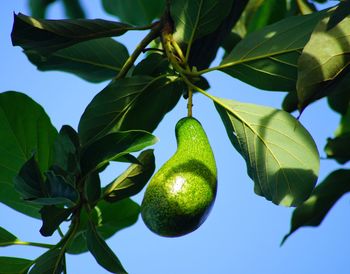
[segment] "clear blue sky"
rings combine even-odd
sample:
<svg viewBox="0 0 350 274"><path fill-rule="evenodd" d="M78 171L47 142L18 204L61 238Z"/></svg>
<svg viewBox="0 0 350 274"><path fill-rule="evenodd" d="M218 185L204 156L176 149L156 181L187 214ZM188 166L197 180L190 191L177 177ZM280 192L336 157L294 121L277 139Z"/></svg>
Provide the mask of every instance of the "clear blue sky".
<svg viewBox="0 0 350 274"><path fill-rule="evenodd" d="M253 191L253 183L247 175L244 161L238 153L232 148L220 119L210 100L198 94L194 99L194 116L201 121L209 137L216 157L219 176L219 185L216 203L207 221L195 232L180 238L162 238L152 233L146 228L141 219L132 227L121 231L113 237L108 242L130 274L232 274L281 274L326 274L331 273L342 274L349 273L350 240L349 235L349 195L343 196L319 228L303 228L289 238L283 247L279 246L282 237L289 231L292 209L276 206L261 197L255 195ZM69 124L76 128L81 114L93 96L107 84L90 84L73 75L59 72L40 72L28 62L21 49L12 47L10 37L14 11L28 14L27 1L20 0L2 1L0 12L0 92L10 90L22 91L30 96L44 107L58 130L63 124ZM221 97L272 106L279 107L284 94L275 92L263 92L235 80L221 73L209 73L208 78L212 87L210 92ZM314 137L322 157L326 138L330 136L337 126L339 119L338 115L327 110L326 100L321 100L306 110L302 117L301 121ZM39 235L40 222L20 214L0 203L0 225L12 232L21 239L27 241L42 241L52 243L57 242L57 236L46 239ZM175 147L174 127L177 121L186 114L186 102L182 99L172 113L167 116L154 133L161 141L154 146L158 168L174 153ZM99 273L108 273L96 263L91 255L87 253L79 256L67 256L69 274ZM26 247L0 248L0 256L14 256L34 258L45 251L41 249ZM83 0L89 18L110 18L103 12L99 1ZM110 167L102 176L105 184L117 175L126 167L119 164ZM137 33L120 38L131 51L141 36ZM331 161L322 160L320 179L338 166ZM54 4L49 11L49 18L61 19L63 15L59 4ZM141 202L143 193L139 193L133 200Z"/></svg>

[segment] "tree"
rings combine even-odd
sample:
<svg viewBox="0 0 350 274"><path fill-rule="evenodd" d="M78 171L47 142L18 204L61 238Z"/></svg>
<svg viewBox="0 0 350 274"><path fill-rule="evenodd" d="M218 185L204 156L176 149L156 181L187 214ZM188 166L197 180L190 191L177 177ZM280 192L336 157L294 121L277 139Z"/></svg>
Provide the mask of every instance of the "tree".
<svg viewBox="0 0 350 274"><path fill-rule="evenodd" d="M347 85L348 1L340 2L336 8L320 12L305 1L206 1L153 1L145 17L127 10L128 6L118 6L118 1L104 1L106 10L118 16L124 23L101 20L50 21L19 14L15 15L11 42L22 47L29 60L41 70L57 69L73 73L90 82L112 80L90 103L81 118L77 133L71 126L64 126L58 133L41 107L26 95L16 92L3 92L0 97L4 129L0 137L6 152L0 158L3 193L0 198L3 203L27 215L43 219L41 235L51 236L65 220L71 220L71 226L57 245L37 244L48 248L47 252L34 261L16 258L1 257L1 267L16 271L60 273L65 269L64 253L78 253L89 250L100 264L111 272L123 273L123 266L104 241L122 228L132 225L137 219L139 208L129 197L141 190L154 171L154 158L151 150L144 150L137 159L131 153L140 151L157 141L151 133L182 96L188 97L190 112L192 92L197 92L213 101L224 124L232 144L247 162L248 174L254 181L256 193L277 204L297 207L293 215L291 233L303 225L318 225L332 206L349 188L347 180L348 170L336 170L315 188L319 165L319 156L311 136L298 120L288 113L298 109L301 113L314 101L327 96L331 108L343 115L336 137L329 139L326 151L328 156L343 164L349 159L345 148L348 137L348 109L349 98ZM209 94L205 74L218 70L261 89L288 92L283 107L286 111L219 98ZM131 167L109 185L101 189L99 175L111 161L131 162ZM149 32L130 56L123 45L109 38L133 30L144 30ZM24 243L2 228L0 240L3 246ZM224 47L226 55L218 67L209 67L219 48ZM83 14L76 2L65 1L67 10L78 12L80 18ZM45 13L41 6L33 6L37 17ZM111 216L111 212L127 212L127 216ZM143 51L147 53L142 61L134 63ZM137 5L128 8L137 11ZM319 44L330 45L320 49ZM22 110L18 113L14 104ZM111 107L110 101L118 102Z"/></svg>

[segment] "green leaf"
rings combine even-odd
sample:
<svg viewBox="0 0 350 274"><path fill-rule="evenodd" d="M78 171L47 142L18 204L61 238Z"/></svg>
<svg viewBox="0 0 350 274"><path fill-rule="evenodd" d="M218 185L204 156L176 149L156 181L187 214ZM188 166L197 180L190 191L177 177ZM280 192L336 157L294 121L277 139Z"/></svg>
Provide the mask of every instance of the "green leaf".
<svg viewBox="0 0 350 274"><path fill-rule="evenodd" d="M56 1L57 0L29 0L29 6L32 16L38 18L45 18L46 12L49 5Z"/></svg>
<svg viewBox="0 0 350 274"><path fill-rule="evenodd" d="M181 91L179 88L179 82L167 77L159 76L158 78L142 75L138 75L128 78L120 79L113 82L95 96L85 110L80 120L78 129L82 144L85 145L103 136L112 131L123 131L133 129L140 129L152 132L163 118L165 114L171 110L177 103L181 95Z"/></svg>
<svg viewBox="0 0 350 274"><path fill-rule="evenodd" d="M57 132L51 123L43 108L26 95L16 92L11 92L0 93L0 141L1 145L0 150L0 201L5 204L16 210L33 217L39 217L39 207L24 201L14 187L13 179L17 174L24 163L31 158L34 151L41 170L47 170L52 158L52 149L54 140L57 134Z"/></svg>
<svg viewBox="0 0 350 274"><path fill-rule="evenodd" d="M232 0L227 1L223 0L178 0L172 2L170 8L171 16L174 21L176 31L174 35L175 39L181 42L188 43L214 31L216 29L229 13L233 4Z"/></svg>
<svg viewBox="0 0 350 274"><path fill-rule="evenodd" d="M222 71L228 74L260 89L276 91L288 91L295 90L297 77L297 64L300 52L307 42L315 26L327 13L323 11L304 16L295 16L284 19L274 24L267 26L256 32L249 34L237 44L227 57L225 57L220 66Z"/></svg>
<svg viewBox="0 0 350 274"><path fill-rule="evenodd" d="M254 1L251 3L257 2L258 6L247 26L247 30L249 33L257 30L267 25L274 23L283 19L286 15L287 9L286 1L282 0L267 0L263 1Z"/></svg>
<svg viewBox="0 0 350 274"><path fill-rule="evenodd" d="M95 204L99 199L101 195L101 184L100 180L99 175L98 173L91 173L93 174L89 175L85 181L84 188L85 198L86 196L87 200L91 206L94 206Z"/></svg>
<svg viewBox="0 0 350 274"><path fill-rule="evenodd" d="M68 177L69 174L73 177L78 176L80 172L79 160L80 146L80 142L78 134L74 129L69 126L64 125L61 129L55 141L54 146L54 159L53 164L55 170L58 167L64 171ZM73 186L75 182L75 178L71 178Z"/></svg>
<svg viewBox="0 0 350 274"><path fill-rule="evenodd" d="M349 133L333 138L329 138L327 139L327 143L325 147L325 151L327 155L328 158L332 158L336 160L339 164L344 164L350 160L350 133Z"/></svg>
<svg viewBox="0 0 350 274"><path fill-rule="evenodd" d="M133 131L117 132L111 133L99 139L86 147L81 156L81 162L82 170L83 174L87 174L96 171L111 161L117 160L121 156L134 152L139 151L148 146L155 144L158 140L155 136L145 131L131 130Z"/></svg>
<svg viewBox="0 0 350 274"><path fill-rule="evenodd" d="M145 75L155 77L159 76L163 74L168 71L170 72L168 59L163 55L155 53L153 53L149 55L138 64L137 65L132 72L133 76L140 75Z"/></svg>
<svg viewBox="0 0 350 274"><path fill-rule="evenodd" d="M110 38L102 38L83 42L59 50L47 56L31 50L24 51L31 63L37 66L38 70L45 71L58 70L72 73L90 82L99 82L111 79L116 76L129 56L126 47L122 44Z"/></svg>
<svg viewBox="0 0 350 274"><path fill-rule="evenodd" d="M116 16L121 19L121 21L129 23L135 25L145 25L151 23L155 19L160 17L164 9L165 5L165 1L161 0L130 0L126 1L120 0L102 0L103 6L106 12Z"/></svg>
<svg viewBox="0 0 350 274"><path fill-rule="evenodd" d="M114 203L109 203L105 201L101 200L93 210L92 218L101 236L105 239L107 239L112 236L117 232L132 225L137 221L139 214L139 205L130 199L127 198ZM78 231L73 241L67 251L72 254L78 254L87 251L86 238L86 232L88 224L88 218L87 214L83 212L80 219L81 223Z"/></svg>
<svg viewBox="0 0 350 274"><path fill-rule="evenodd" d="M33 267L29 272L28 274L61 274L63 270L64 266L64 253L61 249L55 248L57 249L52 249L46 252L38 258L35 261L35 263Z"/></svg>
<svg viewBox="0 0 350 274"><path fill-rule="evenodd" d="M0 228L0 247L8 246L14 244L18 238L14 235L8 231L1 227Z"/></svg>
<svg viewBox="0 0 350 274"><path fill-rule="evenodd" d="M324 89L324 85L328 85L328 82L334 80L348 65L350 61L350 56L348 53L348 47L350 43L350 17L346 18L335 27L327 31L327 25L329 21L329 17L327 17L319 22L319 23L312 34L299 59L297 89L299 101L299 108L304 109L310 102L323 97L334 90L330 89ZM322 47L318 45L327 45Z"/></svg>
<svg viewBox="0 0 350 274"><path fill-rule="evenodd" d="M56 231L60 224L64 221L69 217L73 210L71 209L59 208L55 206L44 206L40 211L42 220L43 222L42 226L40 230L41 235L46 236L44 237L50 236Z"/></svg>
<svg viewBox="0 0 350 274"><path fill-rule="evenodd" d="M117 257L104 240L99 234L94 225L90 224L88 228L86 238L87 236L87 245L89 250L99 264L103 267L109 271L113 273L123 274L127 274L121 263Z"/></svg>
<svg viewBox="0 0 350 274"><path fill-rule="evenodd" d="M43 56L46 56L59 50L81 42L104 37L118 36L123 34L130 29L129 25L122 23L98 19L76 19L54 20L37 19L18 13L20 14L14 16L14 23L11 35L13 46L20 46L27 51L32 51Z"/></svg>
<svg viewBox="0 0 350 274"><path fill-rule="evenodd" d="M327 25L327 30L329 30L335 27L345 18L350 15L350 1L346 0L342 1L341 1L336 8L330 18Z"/></svg>
<svg viewBox="0 0 350 274"><path fill-rule="evenodd" d="M254 190L257 194L262 196L276 204L287 206L296 206L300 204L309 197L315 185L317 179L319 168L319 155L314 141L306 129L291 115L284 111L268 107L251 104L243 103L231 100L216 98L215 105L222 119L229 137L233 145L246 161L248 174L253 180L255 184Z"/></svg>
<svg viewBox="0 0 350 274"><path fill-rule="evenodd" d="M19 171L18 175L14 179L14 186L17 191L21 194L22 198L31 200L37 198L46 196L47 191L40 169L36 160L35 159L34 155L27 161L26 161Z"/></svg>
<svg viewBox="0 0 350 274"><path fill-rule="evenodd" d="M139 193L146 184L151 177L155 169L155 160L153 150L145 150L140 154L138 158L139 164L133 164L128 167L122 174L111 183L104 188L104 199L110 202L114 202L131 196Z"/></svg>
<svg viewBox="0 0 350 274"><path fill-rule="evenodd" d="M298 101L297 92L295 91L291 91L289 92L288 92L284 99L282 103L282 109L290 113L296 111L298 108Z"/></svg>
<svg viewBox="0 0 350 274"><path fill-rule="evenodd" d="M26 274L28 270L33 263L33 261L21 258L10 257L0 256L0 273L5 274Z"/></svg>
<svg viewBox="0 0 350 274"><path fill-rule="evenodd" d="M78 191L61 176L60 175L56 175L53 171L47 171L45 174L47 179L46 183L48 187L49 191L48 192L50 198L64 198L67 200L68 204L73 205L77 203L79 199L79 195Z"/></svg>
<svg viewBox="0 0 350 274"><path fill-rule="evenodd" d="M301 205L295 209L292 216L291 225L291 229L289 233L284 237L281 244L285 242L288 237L301 227L308 226L319 226L327 214L336 202L346 193L350 191L350 170L339 169L333 172L326 177L324 181L319 184L314 190L310 198Z"/></svg>
<svg viewBox="0 0 350 274"><path fill-rule="evenodd" d="M80 0L63 0L63 4L65 9L65 14L70 18L86 18L84 10L81 5Z"/></svg>

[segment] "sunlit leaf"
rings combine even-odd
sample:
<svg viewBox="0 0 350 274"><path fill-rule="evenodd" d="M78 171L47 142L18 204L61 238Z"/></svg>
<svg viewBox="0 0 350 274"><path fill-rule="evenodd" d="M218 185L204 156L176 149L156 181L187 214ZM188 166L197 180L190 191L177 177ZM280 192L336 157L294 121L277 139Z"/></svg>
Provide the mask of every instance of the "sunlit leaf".
<svg viewBox="0 0 350 274"><path fill-rule="evenodd" d="M329 30L336 26L345 18L350 15L350 1L346 0L345 1L341 1L336 8L330 18L330 19L327 24L327 30Z"/></svg>
<svg viewBox="0 0 350 274"><path fill-rule="evenodd" d="M350 192L350 170L340 170L336 170L326 177L324 181L319 184L314 190L311 196L301 205L294 210L291 222L291 229L289 233L282 239L282 245L288 237L301 227L310 226L319 226L327 214L336 202L346 193Z"/></svg>
<svg viewBox="0 0 350 274"><path fill-rule="evenodd" d="M17 174L24 163L31 158L34 151L41 171L46 170L51 162L53 143L56 136L57 132L51 123L43 108L27 96L17 92L6 92L0 94L0 194L0 201L16 210L28 215L35 217L39 217L39 207L24 201L14 187L13 179Z"/></svg>
<svg viewBox="0 0 350 274"><path fill-rule="evenodd" d="M331 81L337 77L348 65L350 61L350 56L348 53L348 47L350 43L350 17L348 17L343 20L335 27L327 31L327 25L330 17L327 17L319 22L319 23L312 34L309 41L303 50L298 63L298 74L297 89L299 101L299 108L302 109L306 107L310 102L325 96L333 90L324 90L324 86L327 81Z"/></svg>
<svg viewBox="0 0 350 274"><path fill-rule="evenodd" d="M291 115L284 111L268 107L251 104L243 103L231 100L216 98L215 105L222 119L229 137L236 150L242 155L246 162L248 175L253 179L255 192L276 204L288 206L296 206L300 204L309 197L315 185L317 179L319 168L319 155L314 141L306 129Z"/></svg>
<svg viewBox="0 0 350 274"><path fill-rule="evenodd" d="M260 89L279 91L288 91L295 90L297 77L297 64L300 53L307 42L315 26L327 13L323 11L304 16L297 16L289 17L271 25L265 27L248 35L236 45L230 53L221 63L222 71Z"/></svg>

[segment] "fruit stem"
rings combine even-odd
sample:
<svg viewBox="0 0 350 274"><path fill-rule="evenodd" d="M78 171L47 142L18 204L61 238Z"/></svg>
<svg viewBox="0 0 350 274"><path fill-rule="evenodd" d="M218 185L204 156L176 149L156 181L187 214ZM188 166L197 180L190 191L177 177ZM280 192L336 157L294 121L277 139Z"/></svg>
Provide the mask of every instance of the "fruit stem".
<svg viewBox="0 0 350 274"><path fill-rule="evenodd" d="M192 117L192 113L193 101L193 88L190 86L188 86L188 102L187 106L188 110L188 117Z"/></svg>

